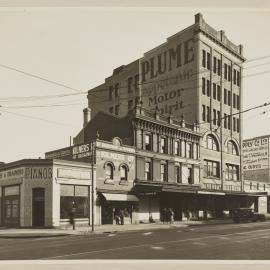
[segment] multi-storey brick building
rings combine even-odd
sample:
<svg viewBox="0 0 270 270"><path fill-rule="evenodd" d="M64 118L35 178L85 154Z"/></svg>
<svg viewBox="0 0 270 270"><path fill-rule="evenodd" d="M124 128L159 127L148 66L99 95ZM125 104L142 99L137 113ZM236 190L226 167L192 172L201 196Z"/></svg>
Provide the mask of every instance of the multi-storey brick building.
<svg viewBox="0 0 270 270"><path fill-rule="evenodd" d="M241 79L242 69L242 64L245 60L243 56L243 46L232 43L226 36L224 31L217 31L205 22L201 14L197 14L193 25L168 38L166 42L145 53L143 57L129 64L115 69L112 76L106 79L104 84L88 91L88 103L93 117L101 110L117 116L125 116L136 104L141 103L144 108L153 112L158 110L161 115L174 117L192 124L197 124L202 135L201 148L201 158L202 162L200 183L203 188L217 194L216 199L220 202L220 193L227 192L232 194L232 200L235 194L243 192L243 187L241 171L241 116L240 112L242 105L242 83Z"/></svg>

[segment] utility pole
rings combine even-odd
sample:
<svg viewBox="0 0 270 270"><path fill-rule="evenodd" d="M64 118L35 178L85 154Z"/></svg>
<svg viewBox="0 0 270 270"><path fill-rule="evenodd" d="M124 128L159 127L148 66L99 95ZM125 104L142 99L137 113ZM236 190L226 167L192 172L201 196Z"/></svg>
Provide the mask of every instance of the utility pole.
<svg viewBox="0 0 270 270"><path fill-rule="evenodd" d="M94 141L92 141L91 144L92 159L91 164L91 174L92 172L91 183L92 186L91 191L91 211L92 227L91 225L92 229L92 232L94 232L94 221L95 223L94 218L94 170L95 156Z"/></svg>

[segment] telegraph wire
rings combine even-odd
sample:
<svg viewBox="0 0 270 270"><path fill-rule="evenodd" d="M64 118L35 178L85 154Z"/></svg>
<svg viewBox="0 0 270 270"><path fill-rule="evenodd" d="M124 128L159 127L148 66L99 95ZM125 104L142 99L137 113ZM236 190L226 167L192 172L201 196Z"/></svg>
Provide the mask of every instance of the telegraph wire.
<svg viewBox="0 0 270 270"><path fill-rule="evenodd" d="M48 120L43 118L27 115L19 113L12 112L5 110L4 111L1 107L0 109L0 112L4 112L10 114L22 117L31 119L38 120L49 123L63 126L74 127L79 128L76 126L71 125L58 122L52 120Z"/></svg>
<svg viewBox="0 0 270 270"><path fill-rule="evenodd" d="M28 76L30 76L59 86L78 92L77 94L85 94L89 93L87 92L89 91L82 91L78 89L71 87L68 86L64 84L60 83L32 74L6 65L0 64L0 66L14 71L19 72ZM56 97L60 98L61 97L71 96L76 95L76 94L59 94L57 95L52 95L36 96L16 97L12 97L0 98L1 103L2 102L6 102L10 100L33 99L51 98ZM167 81L170 77L166 77L166 79L155 80L150 82L143 83L139 83L139 85L151 84L163 81ZM250 61L254 61L261 60L267 58L269 58L270 56L263 56L261 57L255 58L250 60ZM94 92L108 91L107 87L106 88L100 89L93 91L89 90L91 94L96 93ZM207 73L212 71L207 69L207 70L200 71L193 74L191 76L202 73ZM124 86L119 86L119 89L123 88L127 88L128 84ZM221 71L223 68L225 67L221 67ZM186 82L189 82L193 80L191 80L190 80ZM196 79L198 78L194 79L194 80L198 80Z"/></svg>
<svg viewBox="0 0 270 270"><path fill-rule="evenodd" d="M1 64L0 63L0 67L14 71L25 75L31 77L47 82L64 88L77 92L84 92L80 90L66 85L61 83L59 83L55 81L42 77L38 75L33 74L29 72L26 72L17 68L12 67L7 65Z"/></svg>

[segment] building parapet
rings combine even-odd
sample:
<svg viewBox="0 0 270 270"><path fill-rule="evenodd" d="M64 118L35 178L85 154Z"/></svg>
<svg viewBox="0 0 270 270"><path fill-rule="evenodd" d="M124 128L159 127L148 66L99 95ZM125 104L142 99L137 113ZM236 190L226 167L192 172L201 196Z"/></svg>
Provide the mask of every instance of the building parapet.
<svg viewBox="0 0 270 270"><path fill-rule="evenodd" d="M213 38L226 48L234 53L243 60L245 60L243 57L243 47L240 43L240 45L236 45L228 39L223 30L218 31L214 29L214 28L207 24L203 18L203 14L199 13L195 15L195 26L196 24L198 28L195 30L200 31L201 31L206 34L207 34Z"/></svg>

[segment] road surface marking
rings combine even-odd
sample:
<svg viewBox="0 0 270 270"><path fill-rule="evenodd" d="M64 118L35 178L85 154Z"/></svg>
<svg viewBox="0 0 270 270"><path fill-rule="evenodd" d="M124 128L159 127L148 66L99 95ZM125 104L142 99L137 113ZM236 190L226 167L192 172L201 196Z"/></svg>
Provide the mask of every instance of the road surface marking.
<svg viewBox="0 0 270 270"><path fill-rule="evenodd" d="M164 247L156 246L151 246L151 249L158 250L164 250Z"/></svg>
<svg viewBox="0 0 270 270"><path fill-rule="evenodd" d="M200 245L204 246L208 244L205 243L199 242L192 242L193 245Z"/></svg>

